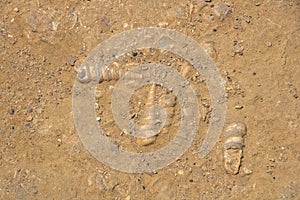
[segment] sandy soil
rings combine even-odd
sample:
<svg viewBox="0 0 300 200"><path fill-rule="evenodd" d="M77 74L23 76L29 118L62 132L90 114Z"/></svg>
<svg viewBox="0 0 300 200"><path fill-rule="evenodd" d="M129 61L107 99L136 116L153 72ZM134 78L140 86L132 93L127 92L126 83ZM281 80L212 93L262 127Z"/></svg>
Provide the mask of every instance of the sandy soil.
<svg viewBox="0 0 300 200"><path fill-rule="evenodd" d="M206 7L201 0L182 0L144 1L124 0L112 1L98 0L46 1L40 0L30 1L0 0L0 146L0 199L183 199L299 199L300 143L299 135L300 117L300 48L300 2L296 0L268 0L264 1L242 0L232 0L224 1L231 11L228 15L219 17L217 8L220 2L216 0L208 1ZM215 50L214 61L226 83L226 89L228 94L226 124L237 120L245 122L248 128L240 172L236 175L226 174L223 165L222 142L221 138L207 158L201 160L197 155L209 123L209 118L201 121L198 133L192 146L180 159L163 169L151 174L130 174L114 170L92 157L83 145L75 128L72 113L72 89L76 74L74 68L80 64L93 48L106 39L115 34L130 29L150 26L173 29L189 36L203 45L209 41L213 41ZM112 131L107 136L134 151L147 151L147 147L139 148L126 135L122 138L118 129L108 113L109 95L98 97L103 125ZM196 90L204 91L200 110L204 113L208 112L209 97L204 82L191 81ZM140 55L130 56L124 62L141 62L149 57ZM110 94L115 81L101 85L100 91ZM132 107L145 92L139 91L132 98ZM168 62L169 55L156 57L156 61ZM166 138L160 138L155 148L165 144Z"/></svg>

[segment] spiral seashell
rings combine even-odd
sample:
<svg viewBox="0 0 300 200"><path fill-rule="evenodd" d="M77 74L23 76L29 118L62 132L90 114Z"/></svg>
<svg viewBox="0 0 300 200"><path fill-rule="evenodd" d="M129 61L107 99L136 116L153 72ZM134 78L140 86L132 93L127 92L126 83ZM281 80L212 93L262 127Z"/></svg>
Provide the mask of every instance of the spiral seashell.
<svg viewBox="0 0 300 200"><path fill-rule="evenodd" d="M104 81L107 81L116 80L120 79L125 72L119 66L115 61L111 66L103 66L99 67L95 66L90 66L90 67L83 65L77 72L77 79L82 83L89 83L90 81L94 81L99 80L100 83Z"/></svg>
<svg viewBox="0 0 300 200"><path fill-rule="evenodd" d="M149 135L149 137L143 138L138 138L136 139L136 143L140 146L146 146L152 144L156 141L157 135L158 134L154 133L154 129L153 126L155 122L155 118L151 115L150 114L150 110L153 105L154 105L155 101L156 85L153 83L151 86L151 87L148 94L148 98L145 104L145 109L143 114L141 118L141 123L142 123L139 129L143 131L145 135Z"/></svg>
<svg viewBox="0 0 300 200"><path fill-rule="evenodd" d="M159 103L160 105L164 105L165 108L167 113L167 117L165 121L164 127L162 129L160 133L163 134L167 134L169 131L173 121L173 118L175 114L176 96L175 96L170 93L165 95L159 99Z"/></svg>
<svg viewBox="0 0 300 200"><path fill-rule="evenodd" d="M90 67L83 65L83 67L82 65L78 71L76 69L77 73L77 80L78 78L79 82L84 83L88 83L92 81L93 79L94 81L98 79L98 77L102 76L100 71L99 68L95 67Z"/></svg>
<svg viewBox="0 0 300 200"><path fill-rule="evenodd" d="M103 67L99 70L101 70L102 77L101 75L99 82L115 80L117 80L121 78L123 76L124 72L115 61L111 66L107 67Z"/></svg>
<svg viewBox="0 0 300 200"><path fill-rule="evenodd" d="M243 155L244 140L243 137L246 135L247 129L245 124L241 122L233 122L225 129L224 136L225 140L223 142L223 147L224 165L226 172L230 174L236 174L240 171L239 170L241 164L241 160Z"/></svg>
<svg viewBox="0 0 300 200"><path fill-rule="evenodd" d="M144 114L146 114L141 117L142 126L141 124L140 129L147 135L149 135L149 137L143 138L137 138L136 143L140 146L146 146L152 144L156 141L158 134L167 134L169 131L172 124L173 118L175 114L176 96L175 96L170 93L168 93L161 97L158 101L159 104L164 106L165 109L167 114L165 121L164 127L162 128L160 132L155 133L155 123L156 123L158 119L151 115L149 115L150 109L155 103L155 96L156 88L155 90L156 85L154 83L150 88L147 101L145 105L145 110Z"/></svg>

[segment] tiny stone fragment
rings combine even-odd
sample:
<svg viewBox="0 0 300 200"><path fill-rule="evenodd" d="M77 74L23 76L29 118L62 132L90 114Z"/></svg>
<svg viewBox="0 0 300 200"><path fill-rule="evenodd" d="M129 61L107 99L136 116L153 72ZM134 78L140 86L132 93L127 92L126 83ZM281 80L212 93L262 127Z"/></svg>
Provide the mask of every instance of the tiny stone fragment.
<svg viewBox="0 0 300 200"><path fill-rule="evenodd" d="M272 47L272 43L271 42L267 42L267 46L270 47Z"/></svg>
<svg viewBox="0 0 300 200"><path fill-rule="evenodd" d="M15 113L14 109L9 109L8 113L11 115L13 115Z"/></svg>
<svg viewBox="0 0 300 200"><path fill-rule="evenodd" d="M73 56L69 56L68 59L68 63L72 66L74 66L77 59L75 59L77 58Z"/></svg>
<svg viewBox="0 0 300 200"><path fill-rule="evenodd" d="M246 175L249 175L253 173L252 170L249 169L245 167L244 166L243 170Z"/></svg>
<svg viewBox="0 0 300 200"><path fill-rule="evenodd" d="M236 109L240 110L244 108L243 107L242 105L236 105L235 108Z"/></svg>
<svg viewBox="0 0 300 200"><path fill-rule="evenodd" d="M223 21L227 16L229 14L232 12L231 10L226 4L222 3L219 3L214 6L214 11L217 16L218 16L221 21Z"/></svg>
<svg viewBox="0 0 300 200"><path fill-rule="evenodd" d="M216 58L217 60L217 54L216 50L214 46L215 46L215 42L213 41L205 41L201 43L202 48L203 47L207 54L209 54L210 57L215 60Z"/></svg>
<svg viewBox="0 0 300 200"><path fill-rule="evenodd" d="M26 120L27 122L31 122L33 119L34 118L30 115L28 116L27 116Z"/></svg>

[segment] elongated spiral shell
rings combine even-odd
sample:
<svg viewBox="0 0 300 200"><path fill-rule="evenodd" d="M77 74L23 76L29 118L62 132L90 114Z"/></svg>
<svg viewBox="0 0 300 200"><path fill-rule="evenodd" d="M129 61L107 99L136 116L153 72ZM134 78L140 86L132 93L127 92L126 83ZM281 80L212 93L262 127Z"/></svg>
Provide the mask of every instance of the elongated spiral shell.
<svg viewBox="0 0 300 200"><path fill-rule="evenodd" d="M241 160L243 155L244 139L243 137L246 135L247 129L245 124L241 122L233 122L225 129L224 136L223 147L224 165L226 172L230 174L236 174L240 171L239 170L241 164Z"/></svg>
<svg viewBox="0 0 300 200"><path fill-rule="evenodd" d="M140 146L146 146L152 144L156 141L157 135L154 131L155 130L154 127L155 119L153 115L150 115L150 111L151 107L155 104L155 97L156 89L156 85L153 83L151 86L151 87L148 94L148 98L145 104L145 108L143 114L141 118L141 123L140 128L144 133L144 135L149 135L149 137L143 138L139 138L139 136L136 140L136 143Z"/></svg>
<svg viewBox="0 0 300 200"><path fill-rule="evenodd" d="M164 95L158 100L159 104L164 106L164 108L166 111L167 115L165 121L164 127L162 128L160 132L154 132L156 131L155 126L158 121L160 124L160 120L154 116L149 114L150 113L150 109L155 103L156 88L155 84L152 84L150 89L149 92L147 101L145 105L144 115L140 118L142 123L140 127L141 130L147 135L149 135L149 137L143 138L137 138L136 143L141 146L146 146L152 144L156 141L158 134L164 134L168 133L172 124L173 118L175 114L176 96L175 96L170 93Z"/></svg>
<svg viewBox="0 0 300 200"><path fill-rule="evenodd" d="M173 118L175 114L176 96L175 96L170 93L165 95L159 99L160 105L164 105L165 108L167 113L167 117L165 121L164 127L162 129L160 133L163 134L167 134L169 131L173 121Z"/></svg>
<svg viewBox="0 0 300 200"><path fill-rule="evenodd" d="M88 66L82 66L77 72L77 79L82 83L87 83L91 81L94 81L99 80L100 83L104 81L118 80L119 79L123 76L124 72L124 69L123 71L115 61L112 65L108 66L99 66L101 67L95 66L86 67Z"/></svg>
<svg viewBox="0 0 300 200"><path fill-rule="evenodd" d="M119 79L123 76L124 72L115 61L111 66L107 67L103 67L101 68L101 72L102 76L101 76L99 81L101 82L104 81L118 80Z"/></svg>

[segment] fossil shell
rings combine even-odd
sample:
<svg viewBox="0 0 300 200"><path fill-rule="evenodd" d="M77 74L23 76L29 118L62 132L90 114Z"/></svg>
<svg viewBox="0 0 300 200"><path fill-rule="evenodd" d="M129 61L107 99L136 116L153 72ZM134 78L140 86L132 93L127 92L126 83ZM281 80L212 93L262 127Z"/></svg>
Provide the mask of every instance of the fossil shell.
<svg viewBox="0 0 300 200"><path fill-rule="evenodd" d="M82 83L87 83L91 81L94 81L99 80L99 82L114 80L116 80L120 79L125 72L122 70L116 62L115 62L110 66L105 66L97 67L93 66L87 67L89 66L83 66L78 70L77 75L77 79Z"/></svg>
<svg viewBox="0 0 300 200"><path fill-rule="evenodd" d="M102 81L106 81L117 80L121 78L124 73L124 72L115 61L111 66L107 67L103 67L101 68L102 76L101 76L99 81L102 82Z"/></svg>
<svg viewBox="0 0 300 200"><path fill-rule="evenodd" d="M174 96L170 93L171 94L167 94L159 99L159 103L160 105L164 105L167 113L167 117L165 121L164 127L162 129L160 133L163 134L167 134L169 131L172 124L173 118L175 114L176 96Z"/></svg>
<svg viewBox="0 0 300 200"><path fill-rule="evenodd" d="M176 96L175 96L170 93L168 93L159 98L158 103L164 107L167 113L164 126L161 130L160 132L155 133L154 130L155 130L153 126L154 126L156 120L154 116L149 115L150 109L155 103L155 96L156 88L155 90L156 85L152 84L148 94L148 98L147 101L145 105L145 109L144 113L145 113L141 118L141 122L140 129L147 135L149 135L149 137L143 138L138 138L136 139L136 143L141 146L146 146L155 143L158 134L164 134L168 133L172 124L173 118L175 114Z"/></svg>
<svg viewBox="0 0 300 200"><path fill-rule="evenodd" d="M145 104L145 107L143 115L141 117L140 122L141 120L140 130L142 130L143 131L145 135L149 135L149 137L143 138L136 138L136 143L140 146L146 146L152 144L156 141L156 137L157 137L154 132L153 125L155 122L155 118L154 120L153 116L149 115L150 113L151 106L153 106L155 102L156 85L153 83L151 86L151 87L148 94L148 98Z"/></svg>
<svg viewBox="0 0 300 200"><path fill-rule="evenodd" d="M100 71L99 68L95 67L81 66L78 72L77 73L77 79L82 83L88 83L93 80L97 80L98 77L102 76Z"/></svg>
<svg viewBox="0 0 300 200"><path fill-rule="evenodd" d="M243 137L246 135L247 129L245 124L241 122L233 122L225 129L224 136L225 140L223 142L223 147L224 165L226 172L230 174L236 174L240 171L239 170L241 164L241 160L243 155L244 139Z"/></svg>

